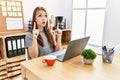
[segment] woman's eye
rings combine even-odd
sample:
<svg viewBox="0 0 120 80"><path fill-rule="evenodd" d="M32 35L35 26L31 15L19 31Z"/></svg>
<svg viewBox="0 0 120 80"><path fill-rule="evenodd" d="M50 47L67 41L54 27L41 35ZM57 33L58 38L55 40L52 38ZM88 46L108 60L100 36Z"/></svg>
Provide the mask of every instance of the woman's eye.
<svg viewBox="0 0 120 80"><path fill-rule="evenodd" d="M47 15L44 16L47 17Z"/></svg>
<svg viewBox="0 0 120 80"><path fill-rule="evenodd" d="M40 17L42 17L42 15L37 16Z"/></svg>
<svg viewBox="0 0 120 80"><path fill-rule="evenodd" d="M47 19L47 15L38 15L38 17L46 17Z"/></svg>

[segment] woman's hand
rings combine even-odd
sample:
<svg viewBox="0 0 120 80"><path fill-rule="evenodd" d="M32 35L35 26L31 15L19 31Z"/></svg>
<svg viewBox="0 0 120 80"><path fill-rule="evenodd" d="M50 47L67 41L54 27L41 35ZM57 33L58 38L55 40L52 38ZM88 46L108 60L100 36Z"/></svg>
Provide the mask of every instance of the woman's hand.
<svg viewBox="0 0 120 80"><path fill-rule="evenodd" d="M62 29L61 31L58 27L55 31L54 29L56 40L57 43L61 44L62 31Z"/></svg>
<svg viewBox="0 0 120 80"><path fill-rule="evenodd" d="M62 31L62 29L61 31L58 27L56 30L54 30L56 36L57 42L60 38L61 41Z"/></svg>
<svg viewBox="0 0 120 80"><path fill-rule="evenodd" d="M39 29L36 29L36 23L34 22L33 32L33 36L36 40L38 36L40 31Z"/></svg>
<svg viewBox="0 0 120 80"><path fill-rule="evenodd" d="M56 40L58 40L55 42L61 43L61 40L62 32L57 26L57 29L53 30L52 26L53 27L50 22L48 25L48 29L50 33L51 34L52 34L55 39Z"/></svg>
<svg viewBox="0 0 120 80"><path fill-rule="evenodd" d="M31 58L35 58L38 57L38 47L37 38L39 34L40 30L38 29L36 29L36 23L34 21L34 24L32 32L33 36L32 45L28 47L29 55Z"/></svg>
<svg viewBox="0 0 120 80"><path fill-rule="evenodd" d="M62 31L58 28L54 31L55 33L56 39L55 37L56 41L56 44L55 51L61 50L62 46L61 48L61 43Z"/></svg>

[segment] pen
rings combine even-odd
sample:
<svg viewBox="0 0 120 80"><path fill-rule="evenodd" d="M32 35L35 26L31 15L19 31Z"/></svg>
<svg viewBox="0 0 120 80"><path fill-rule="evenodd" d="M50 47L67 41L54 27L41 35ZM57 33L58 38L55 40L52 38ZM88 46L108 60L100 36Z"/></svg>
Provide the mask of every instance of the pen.
<svg viewBox="0 0 120 80"><path fill-rule="evenodd" d="M114 52L114 46L113 48L108 51L110 52Z"/></svg>
<svg viewBox="0 0 120 80"><path fill-rule="evenodd" d="M107 49L105 45L104 47L104 51L107 51Z"/></svg>
<svg viewBox="0 0 120 80"><path fill-rule="evenodd" d="M102 51L104 51L104 47L102 45Z"/></svg>
<svg viewBox="0 0 120 80"><path fill-rule="evenodd" d="M112 51L114 51L114 47L113 46Z"/></svg>

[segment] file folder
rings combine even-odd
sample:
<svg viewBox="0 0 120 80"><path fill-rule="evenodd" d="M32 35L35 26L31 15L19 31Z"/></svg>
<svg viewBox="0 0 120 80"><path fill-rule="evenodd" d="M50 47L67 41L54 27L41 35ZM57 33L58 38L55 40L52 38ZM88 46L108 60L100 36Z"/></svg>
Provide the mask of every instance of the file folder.
<svg viewBox="0 0 120 80"><path fill-rule="evenodd" d="M6 45L6 50L8 59L9 58L13 57L13 51L12 42L10 37L8 37L5 39Z"/></svg>
<svg viewBox="0 0 120 80"><path fill-rule="evenodd" d="M22 49L21 51L22 46L21 45L21 41L20 36L17 36L17 40L16 38L17 42L17 47L18 55L21 55L22 53Z"/></svg>
<svg viewBox="0 0 120 80"><path fill-rule="evenodd" d="M21 37L21 42L22 50L22 54L25 54L25 35L24 35L22 36Z"/></svg>
<svg viewBox="0 0 120 80"><path fill-rule="evenodd" d="M12 41L13 53L13 57L17 56L18 54L17 50L17 46L16 37L15 36L10 38L13 39L10 41Z"/></svg>

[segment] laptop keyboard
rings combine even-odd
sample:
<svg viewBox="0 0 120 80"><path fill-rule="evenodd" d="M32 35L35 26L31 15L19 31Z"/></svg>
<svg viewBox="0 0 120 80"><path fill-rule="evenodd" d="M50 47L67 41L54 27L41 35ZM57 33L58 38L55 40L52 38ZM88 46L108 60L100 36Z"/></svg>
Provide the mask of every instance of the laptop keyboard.
<svg viewBox="0 0 120 80"><path fill-rule="evenodd" d="M62 59L64 56L64 54L60 54L62 55L58 55L55 57L60 58Z"/></svg>
<svg viewBox="0 0 120 80"><path fill-rule="evenodd" d="M64 56L64 55L66 51L66 49L58 51L57 51L49 54L54 55L57 57L62 56Z"/></svg>
<svg viewBox="0 0 120 80"><path fill-rule="evenodd" d="M66 49L61 50L57 51L49 54L54 55L57 57L57 60L62 61L63 61L64 55L66 51Z"/></svg>

